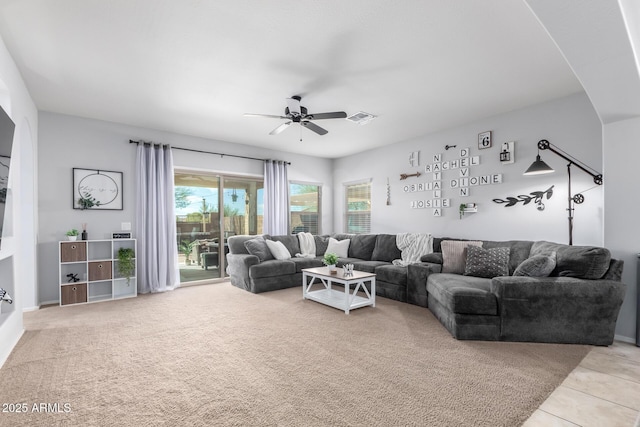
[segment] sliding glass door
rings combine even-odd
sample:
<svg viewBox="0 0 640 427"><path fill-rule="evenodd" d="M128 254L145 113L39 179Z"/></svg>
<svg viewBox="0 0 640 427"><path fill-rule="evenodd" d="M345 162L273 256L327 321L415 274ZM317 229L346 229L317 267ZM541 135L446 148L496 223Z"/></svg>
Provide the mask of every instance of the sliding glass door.
<svg viewBox="0 0 640 427"><path fill-rule="evenodd" d="M226 256L228 252L227 238L232 235L249 234L254 235L262 233L262 204L263 178L237 177L203 173L175 171L175 182L177 240L181 283L207 281L225 278Z"/></svg>

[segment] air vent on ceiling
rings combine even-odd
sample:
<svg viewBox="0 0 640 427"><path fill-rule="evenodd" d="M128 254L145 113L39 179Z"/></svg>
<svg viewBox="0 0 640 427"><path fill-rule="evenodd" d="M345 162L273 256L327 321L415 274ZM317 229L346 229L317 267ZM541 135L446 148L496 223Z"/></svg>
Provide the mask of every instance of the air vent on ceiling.
<svg viewBox="0 0 640 427"><path fill-rule="evenodd" d="M376 116L372 114L361 111L347 117L346 120L348 120L361 125L365 124L377 117Z"/></svg>

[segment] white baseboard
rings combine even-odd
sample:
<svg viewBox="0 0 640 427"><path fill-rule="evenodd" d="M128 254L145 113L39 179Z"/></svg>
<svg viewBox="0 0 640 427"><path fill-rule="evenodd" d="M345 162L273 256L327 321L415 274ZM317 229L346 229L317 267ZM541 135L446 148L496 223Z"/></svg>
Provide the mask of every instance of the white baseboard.
<svg viewBox="0 0 640 427"><path fill-rule="evenodd" d="M53 300L51 301L44 301L40 302L39 308L40 307L47 305L55 304L57 305L59 304L59 300Z"/></svg>
<svg viewBox="0 0 640 427"><path fill-rule="evenodd" d="M29 307L23 308L23 313L26 312L36 311L40 309L40 306L36 306L32 307Z"/></svg>
<svg viewBox="0 0 640 427"><path fill-rule="evenodd" d="M616 335L614 336L614 340L615 340L632 344L637 344L635 339L633 338L620 335Z"/></svg>

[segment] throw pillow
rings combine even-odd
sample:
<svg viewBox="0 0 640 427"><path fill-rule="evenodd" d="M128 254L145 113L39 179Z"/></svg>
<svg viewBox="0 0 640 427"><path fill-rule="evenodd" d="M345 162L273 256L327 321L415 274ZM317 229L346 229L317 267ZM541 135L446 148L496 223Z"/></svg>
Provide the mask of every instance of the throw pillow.
<svg viewBox="0 0 640 427"><path fill-rule="evenodd" d="M291 254L283 243L279 241L265 240L266 243L271 253L275 259L280 260L285 260L291 258Z"/></svg>
<svg viewBox="0 0 640 427"><path fill-rule="evenodd" d="M443 257L443 263L442 272L446 273L463 274L465 270L467 247L470 246L475 246L482 247L482 241L442 241L441 245Z"/></svg>
<svg viewBox="0 0 640 427"><path fill-rule="evenodd" d="M509 264L510 247L502 247L487 249L481 247L469 246L467 249L467 255L464 275L486 278L492 278L500 276L505 276L509 275Z"/></svg>
<svg viewBox="0 0 640 427"><path fill-rule="evenodd" d="M548 277L552 272L556 266L556 252L554 251L549 255L535 255L523 261L516 269L512 276L546 277Z"/></svg>
<svg viewBox="0 0 640 427"><path fill-rule="evenodd" d="M600 279L605 275L610 265L611 255L609 250L601 247L587 246L574 246L542 241L538 241L533 244L530 252L530 256L539 255L549 255L555 251L556 253L556 267L550 276L573 277L587 279Z"/></svg>
<svg viewBox="0 0 640 427"><path fill-rule="evenodd" d="M332 253L336 254L340 258L348 258L348 252L350 243L350 239L345 239L339 241L333 238L329 238L329 242L325 253Z"/></svg>
<svg viewBox="0 0 640 427"><path fill-rule="evenodd" d="M249 253L249 254L257 256L261 262L268 260L274 259L270 250L264 238L260 237L255 238L251 239L244 242L245 247Z"/></svg>

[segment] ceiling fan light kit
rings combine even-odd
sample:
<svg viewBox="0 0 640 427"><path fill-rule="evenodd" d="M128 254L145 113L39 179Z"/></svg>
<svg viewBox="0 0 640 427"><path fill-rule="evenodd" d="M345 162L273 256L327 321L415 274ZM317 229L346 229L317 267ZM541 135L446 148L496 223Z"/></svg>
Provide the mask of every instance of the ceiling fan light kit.
<svg viewBox="0 0 640 427"><path fill-rule="evenodd" d="M342 111L335 112L317 113L309 114L307 108L300 104L301 100L301 96L293 96L286 99L287 105L285 108L284 115L280 116L276 115L245 113L244 117L252 117L275 118L282 120L287 120L269 133L271 135L277 135L289 127L293 123L298 123L303 127L308 129L319 135L324 135L329 132L311 121L317 120L334 119L347 118L347 114Z"/></svg>

